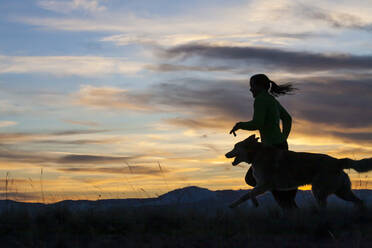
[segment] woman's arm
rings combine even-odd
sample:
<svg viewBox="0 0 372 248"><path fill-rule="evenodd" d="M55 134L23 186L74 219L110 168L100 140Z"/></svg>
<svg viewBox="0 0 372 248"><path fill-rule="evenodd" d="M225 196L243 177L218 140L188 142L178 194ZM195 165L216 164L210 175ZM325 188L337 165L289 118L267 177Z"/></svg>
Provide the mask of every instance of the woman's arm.
<svg viewBox="0 0 372 248"><path fill-rule="evenodd" d="M253 118L251 121L245 122L238 122L230 132L231 133L237 131L238 129L249 130L257 130L263 127L265 118L265 105L263 101L258 99L257 98L254 102L254 111Z"/></svg>
<svg viewBox="0 0 372 248"><path fill-rule="evenodd" d="M289 114L285 109L284 106L283 108L279 102L280 119L282 120L283 129L282 132L286 140L287 139L288 139L289 134L291 130L292 120L291 116Z"/></svg>

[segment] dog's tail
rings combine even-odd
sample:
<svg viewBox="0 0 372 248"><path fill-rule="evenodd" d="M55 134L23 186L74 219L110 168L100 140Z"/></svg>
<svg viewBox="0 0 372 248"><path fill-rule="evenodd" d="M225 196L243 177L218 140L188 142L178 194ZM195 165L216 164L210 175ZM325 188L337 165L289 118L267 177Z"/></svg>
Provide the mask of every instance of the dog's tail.
<svg viewBox="0 0 372 248"><path fill-rule="evenodd" d="M350 169L350 168L355 170L358 172L367 172L372 170L372 158L368 158L360 160L354 160L346 158L342 159L341 158L342 164L342 168L345 169Z"/></svg>

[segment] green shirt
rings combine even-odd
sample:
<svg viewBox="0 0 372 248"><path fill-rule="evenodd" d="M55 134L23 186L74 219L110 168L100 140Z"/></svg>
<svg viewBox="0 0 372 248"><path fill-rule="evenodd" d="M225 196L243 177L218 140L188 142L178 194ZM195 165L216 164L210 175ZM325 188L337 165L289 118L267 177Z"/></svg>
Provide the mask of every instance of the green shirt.
<svg viewBox="0 0 372 248"><path fill-rule="evenodd" d="M269 144L269 145L278 144L282 143L286 141L289 135L291 128L292 118L288 113L275 98L266 91L264 91L257 95L254 101L254 111L253 120L246 122L241 122L237 125L240 129L249 130L259 130L262 143ZM280 125L280 119L282 120L283 130L281 132Z"/></svg>

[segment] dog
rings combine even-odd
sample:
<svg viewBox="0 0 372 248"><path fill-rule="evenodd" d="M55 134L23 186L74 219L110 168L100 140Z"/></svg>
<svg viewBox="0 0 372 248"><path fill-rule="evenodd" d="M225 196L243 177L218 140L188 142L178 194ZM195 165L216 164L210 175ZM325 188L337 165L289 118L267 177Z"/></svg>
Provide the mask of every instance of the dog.
<svg viewBox="0 0 372 248"><path fill-rule="evenodd" d="M246 139L236 144L232 150L224 155L228 158L234 158L232 165L235 166L242 162L252 164L253 175L258 184L253 189L236 201L231 204L229 208L234 208L245 201L251 199L254 205L258 208L257 196L271 190L286 190L295 189L300 186L312 184L312 192L318 204L321 208L325 208L327 203L327 196L333 194L346 201L350 201L360 208L364 206L363 201L352 192L350 178L343 170L351 168L359 172L366 172L372 170L372 158L358 160L354 160L347 158L339 159L323 154L290 151L278 149L272 146L268 146L259 142L255 135L251 135Z"/></svg>

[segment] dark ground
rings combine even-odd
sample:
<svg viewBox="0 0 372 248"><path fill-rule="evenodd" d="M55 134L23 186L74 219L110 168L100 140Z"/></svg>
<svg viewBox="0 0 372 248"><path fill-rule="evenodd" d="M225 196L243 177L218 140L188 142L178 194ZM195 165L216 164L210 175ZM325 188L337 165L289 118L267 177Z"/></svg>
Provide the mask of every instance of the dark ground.
<svg viewBox="0 0 372 248"><path fill-rule="evenodd" d="M115 207L104 209L90 209L73 211L60 205L41 208L37 211L30 211L26 209L8 209L0 214L0 229L1 247L110 247L258 247L372 247L372 209L368 209L362 213L350 208L340 207L330 207L325 215L319 213L315 207L304 208L292 213L284 213L276 207L261 207L256 209L251 207L244 207L231 210L223 206L211 209L197 205L181 206L174 204L165 206Z"/></svg>

